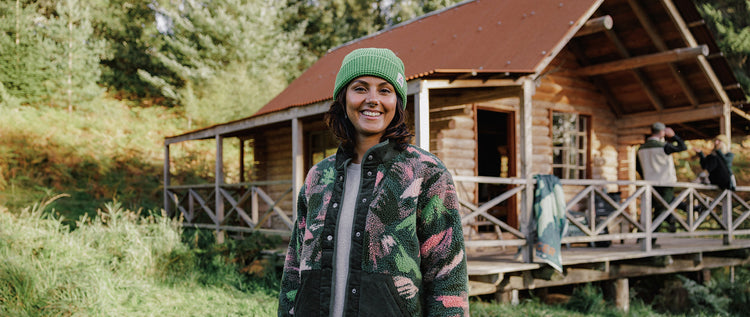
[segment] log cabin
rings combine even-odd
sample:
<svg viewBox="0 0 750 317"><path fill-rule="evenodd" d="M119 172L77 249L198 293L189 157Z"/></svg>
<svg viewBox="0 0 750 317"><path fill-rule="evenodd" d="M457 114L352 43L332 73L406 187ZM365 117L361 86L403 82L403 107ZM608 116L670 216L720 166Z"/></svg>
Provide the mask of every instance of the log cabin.
<svg viewBox="0 0 750 317"><path fill-rule="evenodd" d="M221 238L226 231L289 233L296 211L296 196L307 170L319 160L336 152L337 144L321 120L332 102L333 82L344 55L359 47L383 47L391 49L405 62L408 85L407 109L415 136L413 143L437 155L453 174L460 196L467 248L481 250L520 248L522 257L512 269L499 267L497 258L470 261L474 294L508 294L514 290L552 285L549 279L536 281L521 273L542 269L534 260L530 241L534 174L557 175L565 189L569 220L582 234L562 239L567 243L620 242L642 240L636 247L642 256L673 256L656 251L650 238L720 236L719 243L694 252L736 251L750 247L742 238L750 233L750 208L742 185L735 193L707 185L678 182L678 200L690 203L690 210L680 211L650 190L654 184L637 179L634 156L653 122L661 121L685 139L709 139L718 134L745 136L750 129L750 115L744 109L746 97L702 17L691 0L564 0L492 1L466 1L355 40L329 51L257 112L248 117L165 138L164 191L165 211L183 217L185 225L216 230ZM209 139L216 142L216 180L210 184L170 184L170 145ZM660 233L656 228L665 217L651 219L651 204L663 204L680 219L678 233ZM624 251L618 256L583 259L570 255L565 265L620 266L633 257ZM625 268L578 276L566 274L566 283L623 278ZM224 163L223 149L228 139L239 141L239 160ZM224 174L224 164L239 164L239 179L227 180ZM600 220L595 214L602 203L611 212ZM698 265L691 261L687 269L706 268ZM585 220L572 216L575 211L585 215ZM749 263L745 254L737 263Z"/></svg>

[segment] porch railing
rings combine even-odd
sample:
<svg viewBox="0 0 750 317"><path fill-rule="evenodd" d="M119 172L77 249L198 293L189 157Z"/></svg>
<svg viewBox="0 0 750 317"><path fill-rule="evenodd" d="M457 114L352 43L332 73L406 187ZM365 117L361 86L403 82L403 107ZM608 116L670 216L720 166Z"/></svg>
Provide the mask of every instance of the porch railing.
<svg viewBox="0 0 750 317"><path fill-rule="evenodd" d="M569 222L569 234L562 239L562 244L608 242L629 239L639 239L643 251L652 250L652 238L669 237L720 237L724 244L731 244L735 239L750 238L750 187L738 187L736 191L722 190L715 186L690 183L661 184L643 181L560 180L569 198L566 202L566 217ZM183 217L183 226L211 229L219 231L251 232L256 231L284 235L290 234L294 222L289 216L291 211L281 209L281 204L289 205L292 199L291 180L216 185L212 184L168 186L167 191L168 201L165 206L172 216ZM517 228L490 214L492 208L515 197L521 202L528 201L526 195L534 195L534 179L454 176L456 184L503 184L508 186L509 190L478 205L472 203L470 198L459 195L467 247L531 247L526 241L535 231L528 221L522 221ZM675 198L669 203L655 190L654 186L674 186ZM533 205L520 203L517 209L519 219L530 219ZM670 215L675 219L676 232L661 232L658 227L666 226ZM617 199L610 196L604 188L616 187L626 193ZM494 235L480 234L478 223L491 227ZM663 206L665 211L654 218L651 211L653 206ZM270 186L276 186L277 199L270 197L267 193ZM278 186L290 185L283 194L279 194ZM603 207L607 213L596 212Z"/></svg>
<svg viewBox="0 0 750 317"><path fill-rule="evenodd" d="M562 244L608 242L615 240L639 239L643 251L653 249L652 238L667 237L693 237L706 236L721 237L724 244L731 244L734 239L750 235L750 205L747 200L750 195L750 187L739 187L736 191L720 190L717 186L687 183L664 184L642 181L570 180L560 180L564 190L571 198L566 201L566 217L569 222L569 234L562 239ZM506 178L454 176L455 183L494 184L505 184L511 189L479 205L474 205L464 197L460 199L462 207L462 220L467 238L466 245L479 247L508 246L528 246L526 239L536 231L528 221L522 221L518 229L489 213L491 209L515 196L521 201L528 201L525 195L533 195L535 181L518 178ZM498 234L490 239L476 238L479 223L492 226ZM675 198L668 203L654 188L656 186L674 186ZM631 193L618 200L613 199L604 189L613 186ZM660 232L660 226L667 227L668 216L674 216L676 232ZM529 203L523 208L518 209L519 219L529 219L533 208ZM666 211L653 218L652 207L662 206ZM597 201L607 209L607 213L597 212Z"/></svg>
<svg viewBox="0 0 750 317"><path fill-rule="evenodd" d="M216 185L208 184L167 186L167 193L168 201L164 204L170 216L183 218L183 227L190 227L212 229L220 231L251 232L255 231L283 235L289 235L293 226L293 220L288 216L292 212L283 210L280 205L285 200L292 200L292 193L291 179L280 181L266 181ZM266 193L269 186L290 185L276 200Z"/></svg>

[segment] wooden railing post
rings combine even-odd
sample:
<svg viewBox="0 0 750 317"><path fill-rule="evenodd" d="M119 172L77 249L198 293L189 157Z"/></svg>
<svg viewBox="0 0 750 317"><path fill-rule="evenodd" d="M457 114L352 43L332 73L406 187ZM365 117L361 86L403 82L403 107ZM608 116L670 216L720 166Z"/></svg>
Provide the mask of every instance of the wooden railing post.
<svg viewBox="0 0 750 317"><path fill-rule="evenodd" d="M304 173L304 155L303 151L304 147L304 131L302 122L298 117L291 120L292 130L292 218L295 222L297 218L297 213L298 195L303 185L305 176Z"/></svg>
<svg viewBox="0 0 750 317"><path fill-rule="evenodd" d="M259 200L258 202L259 197L257 189L254 185L251 188L252 193L251 198L251 218L253 222L256 226L258 225L259 217Z"/></svg>
<svg viewBox="0 0 750 317"><path fill-rule="evenodd" d="M723 237L723 245L730 245L734 240L734 229L732 207L732 191L727 189L728 190L724 190L724 203L722 207L722 218L726 225L726 233Z"/></svg>
<svg viewBox="0 0 750 317"><path fill-rule="evenodd" d="M174 217L170 202L169 191L168 189L170 185L171 180L170 179L170 151L169 144L165 144L164 149L164 168L163 172L164 182L164 191L163 195L165 212L168 217Z"/></svg>
<svg viewBox="0 0 750 317"><path fill-rule="evenodd" d="M641 223L645 231L645 237L641 241L642 251L647 251L647 252L652 250L652 236L653 232L652 227L652 186L648 184L644 185L647 189L641 199Z"/></svg>

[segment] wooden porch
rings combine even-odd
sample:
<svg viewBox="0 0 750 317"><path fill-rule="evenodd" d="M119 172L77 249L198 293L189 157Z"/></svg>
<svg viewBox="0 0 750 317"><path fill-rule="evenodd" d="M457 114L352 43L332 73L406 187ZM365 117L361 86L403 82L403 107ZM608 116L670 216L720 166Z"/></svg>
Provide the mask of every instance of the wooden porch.
<svg viewBox="0 0 750 317"><path fill-rule="evenodd" d="M701 271L706 269L750 264L750 206L747 201L750 194L750 187L739 187L735 193L712 186L691 183L659 184L641 181L561 180L566 196L566 216L569 222L569 230L562 240L562 274L545 263L534 258L533 242L535 229L531 220L534 179L522 179L455 176L454 180L459 184L463 182L502 184L512 185L512 189L483 204L475 205L462 199L468 262L471 295L494 294L496 299L508 302L517 297L518 290L524 290L600 281L607 281L614 284L616 300L628 302L628 278L672 273ZM513 228L490 213L492 207L517 195L520 228ZM654 185L675 186L675 199L668 203L653 189ZM670 214L675 218L675 232L665 231ZM615 188L622 191L615 200L606 192L605 188ZM655 206L662 206L667 210L655 218L651 209ZM617 303L622 308L628 304Z"/></svg>
<svg viewBox="0 0 750 317"><path fill-rule="evenodd" d="M533 249L534 228L529 225L532 210L534 179L454 176L458 188L463 182L510 185L511 189L478 206L464 199L460 191L462 220L465 232L471 295L496 294L503 297L520 290L607 280L619 280L640 276L704 270L711 268L750 264L750 187L739 187L736 192L721 190L714 186L691 183L659 184L641 181L560 180L568 196L566 210L570 233L563 238L562 258L564 271L562 275L543 262L534 261ZM170 199L169 210L178 211L183 218L183 226L203 228L218 231L250 232L257 231L288 236L292 226L291 213L280 208L280 201L291 199L290 190L280 197L272 198L261 189L268 186L291 187L288 181L272 182L170 186L168 190ZM517 229L491 214L491 208L515 197L520 225ZM654 185L673 185L676 192L674 201L668 203L653 189ZM617 200L608 195L604 188L618 188L625 193ZM676 232L665 232L668 214L675 217ZM651 214L652 206L663 205L667 210L655 219ZM609 211L602 216L602 206ZM598 247L603 241L608 247Z"/></svg>
<svg viewBox="0 0 750 317"><path fill-rule="evenodd" d="M658 247L648 251L643 251L641 245L634 239L626 239L614 243L608 247L590 247L578 245L562 248L564 274L560 274L544 263L523 263L517 256L517 247L468 252L468 268L470 279L470 295L496 294L496 298L511 297L514 291L601 281L613 281L635 277L683 272L692 272L721 267L750 265L750 239L739 239L728 245L724 244L721 237L686 237L668 236L657 239Z"/></svg>

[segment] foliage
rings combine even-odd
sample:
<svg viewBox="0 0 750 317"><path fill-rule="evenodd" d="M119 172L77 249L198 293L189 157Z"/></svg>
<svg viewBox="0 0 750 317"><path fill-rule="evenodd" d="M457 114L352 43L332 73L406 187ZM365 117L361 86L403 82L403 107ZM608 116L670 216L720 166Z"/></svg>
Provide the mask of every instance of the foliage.
<svg viewBox="0 0 750 317"><path fill-rule="evenodd" d="M237 264L220 256L214 257L211 271L199 265L204 255L182 242L180 226L169 219L157 214L146 214L124 210L118 202L110 202L92 218L79 218L77 230L72 231L58 219L51 217L48 209L54 198L24 209L14 215L0 207L0 279L0 316L186 316L270 316L276 314L275 285L270 285L246 273L237 273ZM226 283L235 279L241 275L242 289L235 283Z"/></svg>
<svg viewBox="0 0 750 317"><path fill-rule="evenodd" d="M161 91L162 95L184 106L187 115L201 124L217 123L250 115L258 109L284 88L290 79L298 75L286 65L295 65L299 54L293 33L284 33L276 24L277 8L273 2L262 1L222 0L207 2L195 0L189 0L176 5L161 0L155 7L156 14L165 26L162 30L163 46L152 54L160 64L176 76L161 76L139 69L139 77Z"/></svg>
<svg viewBox="0 0 750 317"><path fill-rule="evenodd" d="M91 10L98 13L92 17L92 24L95 38L104 42L106 53L101 55L100 66L102 74L101 84L120 97L124 96L128 98L150 100L156 100L158 104L164 102L158 90L154 90L148 83L140 79L136 72L140 69L161 76L172 75L169 71L160 65L150 53L159 49L163 43L161 38L158 34L154 12L151 8L152 0L88 0Z"/></svg>
<svg viewBox="0 0 750 317"><path fill-rule="evenodd" d="M90 19L91 13L80 0L66 0L58 3L51 11L49 7L37 7L35 3L25 4L17 9L9 2L0 5L0 46L8 49L10 54L0 54L0 81L11 96L23 96L24 102L32 104L41 103L72 109L76 105L89 101L103 93L97 84L100 74L98 65L100 55L104 52L101 42L93 38Z"/></svg>
<svg viewBox="0 0 750 317"><path fill-rule="evenodd" d="M244 291L256 289L260 282L274 292L280 288L280 273L273 268L279 267L284 263L277 263L276 259L265 257L261 251L274 249L283 244L281 238L277 236L269 236L257 233L253 233L238 239L228 239L224 244L216 244L214 232L194 229L186 229L183 235L183 242L190 247L193 253L197 255L196 265L205 273L198 280L206 284L224 283ZM256 283L246 279L250 275Z"/></svg>
<svg viewBox="0 0 750 317"><path fill-rule="evenodd" d="M743 0L713 0L709 1L703 0L696 3L701 14L706 20L709 27L717 37L717 43L731 66L746 95L750 93L750 60L747 59L750 54L750 15L747 14L750 10L750 2Z"/></svg>
<svg viewBox="0 0 750 317"><path fill-rule="evenodd" d="M601 290L597 287L589 283L588 283L580 287L575 288L569 301L565 305L566 308L570 310L580 312L586 314L600 314L606 310L606 303L604 300Z"/></svg>
<svg viewBox="0 0 750 317"><path fill-rule="evenodd" d="M41 102L45 92L44 82L50 79L50 75L44 70L49 67L44 52L48 42L40 33L36 32L37 26L36 21L39 17L36 12L37 8L34 3L16 7L16 4L9 1L2 1L0 5L0 47L3 51L0 55L0 81L3 85L5 93L16 98L23 96L21 102ZM3 100L8 98L4 95Z"/></svg>
<svg viewBox="0 0 750 317"><path fill-rule="evenodd" d="M658 309L671 312L680 313L718 315L727 315L725 308L731 299L713 293L709 288L685 277L677 274L674 279L670 279L666 281L665 285L654 299L654 306Z"/></svg>
<svg viewBox="0 0 750 317"><path fill-rule="evenodd" d="M730 314L738 316L746 315L747 311L750 306L750 267L735 267L736 275L733 280L730 279L729 268L725 268L714 270L713 274L714 278L710 281L709 286L711 292L714 296L718 296L729 299L731 301L726 305L726 309Z"/></svg>
<svg viewBox="0 0 750 317"><path fill-rule="evenodd" d="M368 35L413 18L450 5L459 2L455 0L412 0L400 1L382 0L378 1L356 0L324 0L318 1L296 0L287 0L285 8L281 13L282 27L287 31L302 31L300 41L305 53L298 66L301 71L308 68L317 58L321 57L329 50L344 44L352 40Z"/></svg>

